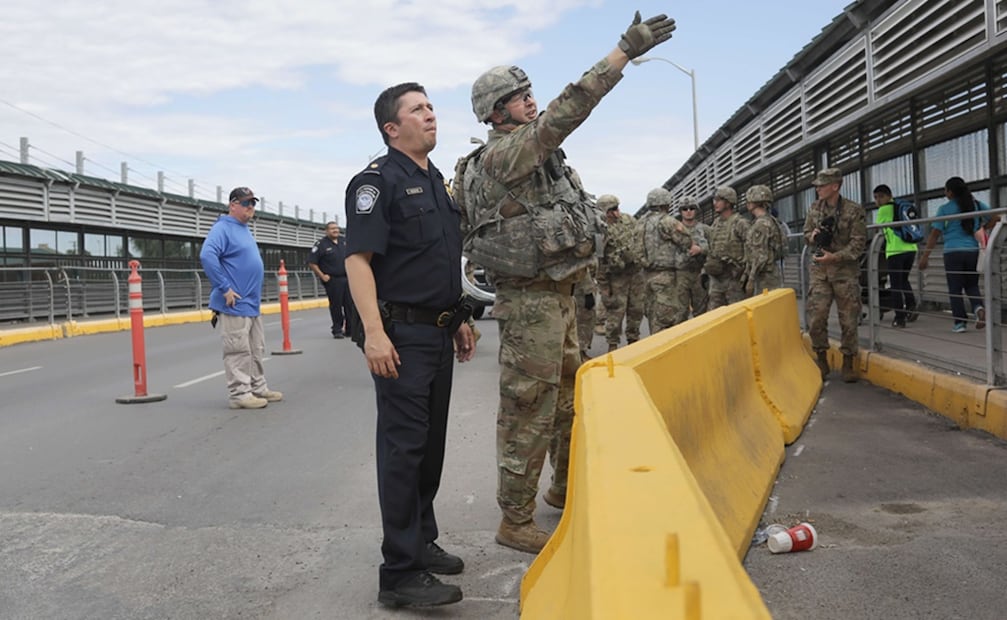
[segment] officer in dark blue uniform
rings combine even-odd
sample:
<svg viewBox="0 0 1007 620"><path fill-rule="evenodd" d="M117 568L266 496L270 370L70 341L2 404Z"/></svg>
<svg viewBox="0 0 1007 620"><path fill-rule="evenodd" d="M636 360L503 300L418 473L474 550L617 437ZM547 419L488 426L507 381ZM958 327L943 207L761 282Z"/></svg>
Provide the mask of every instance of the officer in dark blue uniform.
<svg viewBox="0 0 1007 620"><path fill-rule="evenodd" d="M425 606L455 603L463 598L459 587L442 583L430 573L455 574L463 571L463 560L442 550L435 542L439 534L432 504L441 478L455 347L459 361L471 359L476 345L469 324L456 325L456 310L462 294L460 211L446 192L443 177L427 156L436 144L436 118L422 86L409 82L385 90L375 102L375 117L389 151L351 180L346 193L347 231L347 270L352 296L362 324L364 353L375 383L377 406L377 448L378 492L383 524L382 563L379 572L379 602L389 606Z"/></svg>
<svg viewBox="0 0 1007 620"><path fill-rule="evenodd" d="M349 294L345 266L345 245L339 236L339 225L331 220L326 226L326 235L314 244L308 259L309 267L323 283L327 294L332 325L331 331L334 338L340 339L349 335L349 323L351 298Z"/></svg>

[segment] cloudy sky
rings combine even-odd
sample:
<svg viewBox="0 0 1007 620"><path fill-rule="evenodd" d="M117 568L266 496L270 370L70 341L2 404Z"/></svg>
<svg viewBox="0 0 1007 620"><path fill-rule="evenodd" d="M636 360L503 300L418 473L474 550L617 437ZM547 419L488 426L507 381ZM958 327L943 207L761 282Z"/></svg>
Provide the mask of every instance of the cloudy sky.
<svg viewBox="0 0 1007 620"><path fill-rule="evenodd" d="M17 161L20 137L29 137L31 164L73 171L76 151L85 152L85 174L119 180L121 162L127 162L131 184L155 188L157 171L164 171L167 191L184 194L193 178L197 197L214 200L218 186L250 185L274 213L282 200L289 215L297 204L303 218L343 217L343 193L349 178L385 149L373 119L373 100L383 88L405 80L424 83L438 116L439 137L432 159L450 178L455 161L471 149L470 137L484 137L487 129L475 121L469 100L472 81L489 66L517 63L530 75L540 109L614 47L638 7L645 18L664 11L678 21L675 37L650 53L695 71L701 143L849 4L850 0L789 0L620 3L614 0L296 0L281 3L262 0L55 0L4 0L0 30L0 160ZM563 146L591 193L612 193L634 206L678 169L694 150L690 77L668 63L654 62L626 68L625 78Z"/></svg>

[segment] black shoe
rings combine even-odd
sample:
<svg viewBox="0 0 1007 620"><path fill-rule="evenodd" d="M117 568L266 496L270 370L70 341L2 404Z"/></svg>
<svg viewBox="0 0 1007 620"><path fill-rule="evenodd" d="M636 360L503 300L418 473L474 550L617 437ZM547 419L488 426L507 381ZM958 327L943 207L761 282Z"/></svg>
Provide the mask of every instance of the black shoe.
<svg viewBox="0 0 1007 620"><path fill-rule="evenodd" d="M378 602L386 606L393 607L427 607L443 605L459 602L463 598L461 589L457 586L442 583L429 572L423 571L401 583L393 589L379 591Z"/></svg>
<svg viewBox="0 0 1007 620"><path fill-rule="evenodd" d="M916 321L919 317L919 313L915 306L906 309L906 321L910 323Z"/></svg>
<svg viewBox="0 0 1007 620"><path fill-rule="evenodd" d="M906 319L894 318L891 324L893 328L906 328Z"/></svg>
<svg viewBox="0 0 1007 620"><path fill-rule="evenodd" d="M336 339L343 339L344 337L343 333L341 332L337 332L333 333L333 338Z"/></svg>
<svg viewBox="0 0 1007 620"><path fill-rule="evenodd" d="M447 552L434 542L426 543L424 554L424 558L426 562L428 571L435 574L450 575L461 573L464 568L464 563L461 558Z"/></svg>

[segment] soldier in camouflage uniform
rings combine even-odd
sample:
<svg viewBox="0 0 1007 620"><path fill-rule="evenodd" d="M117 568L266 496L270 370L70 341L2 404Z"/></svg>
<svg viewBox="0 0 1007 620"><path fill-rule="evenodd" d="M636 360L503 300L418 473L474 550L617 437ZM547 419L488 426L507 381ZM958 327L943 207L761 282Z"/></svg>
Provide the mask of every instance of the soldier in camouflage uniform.
<svg viewBox="0 0 1007 620"><path fill-rule="evenodd" d="M604 250L599 269L599 284L606 313L605 333L609 352L617 349L621 340L624 316L626 325L626 338L629 345L640 338L640 324L644 315L643 306L644 280L640 262L641 258L640 238L636 230L636 222L631 215L620 213L618 197L607 194L599 197L597 205L605 211L608 228Z"/></svg>
<svg viewBox="0 0 1007 620"><path fill-rule="evenodd" d="M743 280L745 276L744 255L744 245L750 223L734 210L738 195L732 187L723 186L716 189L713 201L716 217L710 233L710 251L705 265L705 269L710 278L709 287L709 310L739 301L745 298Z"/></svg>
<svg viewBox="0 0 1007 620"><path fill-rule="evenodd" d="M673 197L667 189L660 187L648 192L646 206L650 209L638 223L638 229L643 241L643 260L645 287L645 309L650 333L654 334L675 324L681 313L678 301L676 264L681 261L679 256L688 252L693 245L693 240L683 223L669 213Z"/></svg>
<svg viewBox="0 0 1007 620"><path fill-rule="evenodd" d="M465 211L470 229L465 242L465 254L488 271L496 287L495 318L499 320L500 401L497 422L498 503L504 515L496 536L497 543L530 553L539 553L549 537L533 520L540 476L547 450L554 469L552 484L543 500L559 509L565 506L575 373L580 364L572 287L582 279L603 239L604 223L567 167L560 145L583 122L605 94L617 85L628 62L671 37L675 22L662 15L641 22L639 12L616 48L562 92L539 116L529 77L518 67L496 67L479 76L472 88L472 104L478 120L492 125L487 142L456 167L456 183L461 172L463 191L454 193Z"/></svg>
<svg viewBox="0 0 1007 620"><path fill-rule="evenodd" d="M859 348L857 327L861 309L859 274L859 260L865 249L867 234L865 212L861 205L843 198L840 194L843 177L839 168L828 168L819 172L813 181L818 198L809 208L803 230L806 243L817 248L810 267L810 286L806 305L809 321L809 333L823 380L829 373L827 354L829 348L827 324L830 307L835 299L841 330L841 351L843 355L842 377L844 382L856 382L858 378L853 362Z"/></svg>
<svg viewBox="0 0 1007 620"><path fill-rule="evenodd" d="M690 308L693 316L698 316L707 310L708 294L702 283L701 274L709 249L709 237L710 227L697 219L699 205L694 197L689 196L682 199L679 208L682 222L693 240L693 245L685 252L680 252L677 267L677 303L679 314L676 318L675 324L688 320Z"/></svg>
<svg viewBox="0 0 1007 620"><path fill-rule="evenodd" d="M747 234L745 246L745 259L747 274L745 293L750 296L758 292L780 288L783 284L778 260L782 257L784 241L779 223L769 210L772 204L773 196L769 187L764 185L754 185L746 193L747 208L754 218Z"/></svg>

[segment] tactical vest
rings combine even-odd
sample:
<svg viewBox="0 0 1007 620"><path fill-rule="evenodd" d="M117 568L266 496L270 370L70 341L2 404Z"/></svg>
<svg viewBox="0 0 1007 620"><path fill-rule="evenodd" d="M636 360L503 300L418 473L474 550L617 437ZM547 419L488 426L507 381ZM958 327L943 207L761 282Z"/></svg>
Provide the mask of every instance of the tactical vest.
<svg viewBox="0 0 1007 620"><path fill-rule="evenodd" d="M688 250L683 250L679 248L676 254L676 268L680 270L697 271L701 270L707 257L706 253L702 253L695 255L690 255ZM702 246L701 240L706 241L708 254L709 248L708 226L701 222L697 222L693 227L686 226L686 229L694 244Z"/></svg>
<svg viewBox="0 0 1007 620"><path fill-rule="evenodd" d="M617 272L637 267L642 259L642 246L640 238L636 230L636 224L630 214L620 214L619 219L608 227L608 236L605 247L604 264L607 269Z"/></svg>
<svg viewBox="0 0 1007 620"><path fill-rule="evenodd" d="M505 186L484 171L481 159L482 149L477 149L463 168L464 205L471 227L464 239L463 249L467 257L496 275L508 277L533 278L543 272L553 281L561 281L592 264L603 248L605 225L596 209L591 205L580 182L565 163L562 150L558 149L528 177L511 187Z"/></svg>
<svg viewBox="0 0 1007 620"><path fill-rule="evenodd" d="M710 256L723 260L736 266L744 264L744 239L739 239L736 230L740 214L734 213L726 220L718 219L712 228L710 236Z"/></svg>
<svg viewBox="0 0 1007 620"><path fill-rule="evenodd" d="M662 237L659 229L661 220L665 217L672 217L667 213L655 212L648 215L643 222L643 242L645 254L644 265L647 269L668 270L676 267L676 248L671 241Z"/></svg>

